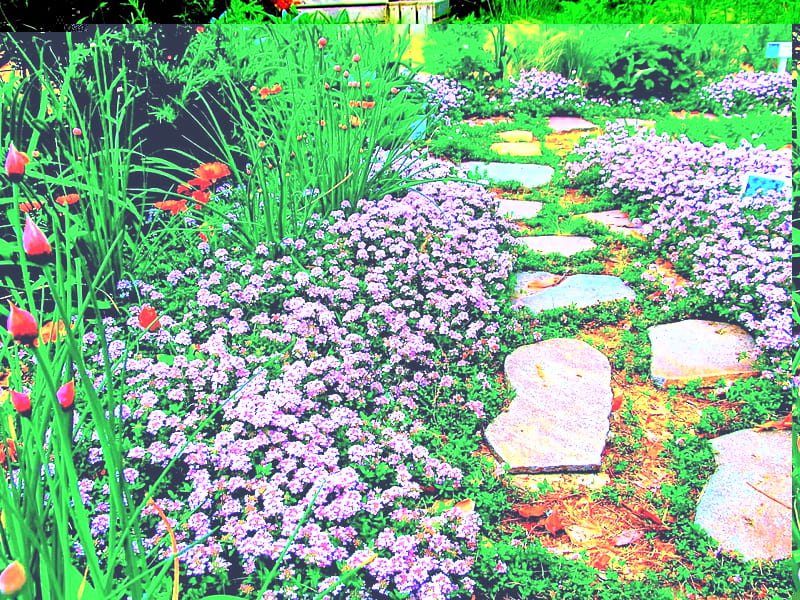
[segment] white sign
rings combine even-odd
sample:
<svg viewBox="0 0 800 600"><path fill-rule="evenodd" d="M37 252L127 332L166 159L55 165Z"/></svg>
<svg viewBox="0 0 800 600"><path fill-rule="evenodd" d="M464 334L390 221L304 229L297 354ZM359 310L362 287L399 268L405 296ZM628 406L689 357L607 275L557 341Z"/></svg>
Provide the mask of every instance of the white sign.
<svg viewBox="0 0 800 600"><path fill-rule="evenodd" d="M758 192L783 191L787 183L785 179L779 179L766 175L753 172L746 172L743 176L743 181L740 195L742 198L755 196Z"/></svg>

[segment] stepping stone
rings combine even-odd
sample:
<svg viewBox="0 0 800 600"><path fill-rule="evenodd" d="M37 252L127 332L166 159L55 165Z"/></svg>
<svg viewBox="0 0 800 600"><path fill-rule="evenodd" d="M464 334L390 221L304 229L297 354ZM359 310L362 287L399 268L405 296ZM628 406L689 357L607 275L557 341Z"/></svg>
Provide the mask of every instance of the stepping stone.
<svg viewBox="0 0 800 600"><path fill-rule="evenodd" d="M499 181L518 181L528 188L539 187L549 183L554 173L554 169L545 165L510 163L468 161L459 165L467 172L479 171L481 177Z"/></svg>
<svg viewBox="0 0 800 600"><path fill-rule="evenodd" d="M551 287L560 283L566 278L561 275L557 275L546 272L538 271L534 272L522 272L516 273L516 284L514 293L518 296L523 296L542 289Z"/></svg>
<svg viewBox="0 0 800 600"><path fill-rule="evenodd" d="M502 217L506 215L509 220L518 219L531 219L536 217L542 208L542 203L533 201L521 201L500 199L497 215Z"/></svg>
<svg viewBox="0 0 800 600"><path fill-rule="evenodd" d="M791 471L792 440L790 431L764 431L742 430L711 440L718 467L707 483L700 497L696 511L695 523L705 529L724 549L741 553L745 560L776 560L789 558L792 550L791 530L792 526L792 494Z"/></svg>
<svg viewBox="0 0 800 600"><path fill-rule="evenodd" d="M635 224L629 220L627 214L619 210L608 210L599 212L587 213L580 215L575 215L584 217L588 220L606 225L612 232L620 233L626 235L632 235L642 238L645 236L641 233L641 224Z"/></svg>
<svg viewBox="0 0 800 600"><path fill-rule="evenodd" d="M532 132L523 130L513 130L511 131L506 131L498 133L498 136L506 142L513 143L518 143L522 142L526 143L534 141L534 137Z"/></svg>
<svg viewBox="0 0 800 600"><path fill-rule="evenodd" d="M655 385L662 387L671 386L685 386L688 381L701 379L704 385L711 387L721 378L729 382L735 379L753 376L759 373L748 358L739 361L740 354L756 352L756 346L751 336L739 326L719 322L700 320L687 320L651 327L648 331L652 349L651 377Z"/></svg>
<svg viewBox="0 0 800 600"><path fill-rule="evenodd" d="M596 247L595 243L589 237L577 236L568 236L545 235L541 236L530 236L519 238L519 241L525 245L531 250L545 254L554 253L560 254L564 256L570 256L583 251L590 250Z"/></svg>
<svg viewBox="0 0 800 600"><path fill-rule="evenodd" d="M552 339L518 348L505 359L505 375L517 394L507 409L486 427L485 436L492 451L509 466L511 473L543 473L589 471L599 470L608 432L612 398L610 382L611 372L609 361L603 354L584 342L572 339Z"/></svg>
<svg viewBox="0 0 800 600"><path fill-rule="evenodd" d="M503 116L495 116L497 117L481 118L468 119L461 122L467 124L471 126L482 126L487 124L508 123L513 122L513 119Z"/></svg>
<svg viewBox="0 0 800 600"><path fill-rule="evenodd" d="M532 141L530 142L501 142L495 143L490 146L490 150L500 155L513 156L542 156L541 145L539 142Z"/></svg>
<svg viewBox="0 0 800 600"><path fill-rule="evenodd" d="M553 131L560 132L578 130L589 130L599 128L596 124L581 118L575 117L549 117L548 122L549 126Z"/></svg>
<svg viewBox="0 0 800 600"><path fill-rule="evenodd" d="M531 292L517 300L515 304L527 306L535 313L554 308L565 308L573 305L577 308L584 308L606 302L625 300L633 301L636 295L619 277L604 275L580 275L567 276L562 282L552 287Z"/></svg>

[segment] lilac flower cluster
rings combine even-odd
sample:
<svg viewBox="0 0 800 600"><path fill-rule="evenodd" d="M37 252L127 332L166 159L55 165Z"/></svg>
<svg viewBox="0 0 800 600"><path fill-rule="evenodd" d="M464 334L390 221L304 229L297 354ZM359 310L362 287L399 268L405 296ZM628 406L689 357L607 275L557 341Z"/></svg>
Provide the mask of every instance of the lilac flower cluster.
<svg viewBox="0 0 800 600"><path fill-rule="evenodd" d="M453 182L421 183L405 197L357 202L352 215L337 211L318 226L312 240L283 240L294 254L274 261L242 256L222 248L196 267L167 274L162 291L144 282L125 282L159 311L161 330L142 333L133 308L126 324L152 350L131 354L126 365L126 398L132 435L126 437L129 478L140 485L177 455L176 467L165 486L180 492L180 500L156 490L154 499L176 527L181 516L192 515L176 532L182 557L187 574L200 576L239 567L245 577L275 561L298 524L301 530L285 557L274 599L311 597L331 583L324 579L317 589L308 589L306 572L334 567L339 560L351 566L367 562L367 549L378 556L363 567L368 588L358 592L364 600L408 594L411 599L468 598L473 587L469 574L480 525L479 515L455 509L433 515L424 508L423 487L451 488L456 497L463 473L414 440L424 425L414 418L415 392L431 385L446 388L453 381L432 358L444 341L456 355L464 349L490 351L498 349L497 326L491 321L512 266L513 255L498 248L513 241L508 233L499 231L494 214L496 199L479 187ZM108 505L101 487L87 480L82 487L85 501L95 514L94 533L100 535L107 526ZM167 557L166 529L151 508L147 510L151 534L145 544ZM428 178L449 175L454 166L420 158L406 170ZM375 538L364 538L356 525L372 518L379 525ZM481 402L453 398L482 417ZM160 301L184 308L172 316L158 309ZM97 335L86 337L87 353L96 353ZM151 358L158 351L174 355L167 363ZM315 506L309 521L300 521L312 500ZM82 450L91 453L91 440L81 439ZM120 336L126 329L112 324L113 335Z"/></svg>
<svg viewBox="0 0 800 600"><path fill-rule="evenodd" d="M583 84L577 79L569 79L557 73L544 71L533 68L529 70L522 70L518 78L510 77L512 86L509 90L511 105L543 103L548 106L557 105L570 105L583 98L582 88Z"/></svg>
<svg viewBox="0 0 800 600"><path fill-rule="evenodd" d="M741 71L726 76L721 80L706 86L699 91L701 98L718 106L726 115L732 112L743 113L756 109L767 109L779 114L790 115L793 88L791 74L787 72L774 73L766 72Z"/></svg>
<svg viewBox="0 0 800 600"><path fill-rule="evenodd" d="M583 160L567 164L567 175L574 179L593 172L599 179L598 187L633 205L633 210L649 220L643 231L656 236L651 239L655 247L665 249L669 261L690 255L694 260L694 275L700 290L718 300L720 311L731 315L756 334L760 347L777 350L787 349L792 343L788 288L791 272L789 244L791 202L786 194L741 198L739 192L743 174L750 171L785 180L789 190L791 175L791 161L788 153L752 146L745 141L738 148L730 149L724 144L705 145L691 142L684 136L674 139L666 134L658 136L649 128L632 134L623 127L611 127L604 136L590 140L584 147L575 149Z"/></svg>
<svg viewBox="0 0 800 600"><path fill-rule="evenodd" d="M446 114L452 112L457 112L464 107L472 92L461 85L458 81L439 75L432 75L420 73L415 76L415 80L428 86L427 94L428 102L439 107L441 113L445 113L444 118L445 123L449 125L451 120L450 116Z"/></svg>

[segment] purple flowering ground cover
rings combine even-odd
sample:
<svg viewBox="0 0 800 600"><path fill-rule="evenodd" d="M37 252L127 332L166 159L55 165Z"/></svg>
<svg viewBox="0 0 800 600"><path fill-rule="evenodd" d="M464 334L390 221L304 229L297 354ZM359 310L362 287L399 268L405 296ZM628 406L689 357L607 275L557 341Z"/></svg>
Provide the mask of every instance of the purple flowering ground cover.
<svg viewBox="0 0 800 600"><path fill-rule="evenodd" d="M783 351L792 345L791 314L789 307L791 203L788 191L791 185L791 158L788 152L770 151L763 147L754 147L744 140L738 148L731 149L722 143L709 146L664 134L658 137L650 128L634 132L620 124L575 151L574 160L566 165L567 176L615 201L646 222L645 232L650 234L653 246L663 251L669 260L683 265L697 283L697 290L718 300L719 310L752 331L761 347ZM742 177L749 171L786 181L785 193L772 192L758 197L741 198Z"/></svg>
<svg viewBox="0 0 800 600"><path fill-rule="evenodd" d="M479 513L452 508L433 513L421 498L426 485L457 495L464 474L414 439L424 425L414 417L416 391L427 386L449 387L453 381L437 364L437 339L448 338L458 347L482 353L497 349L495 314L511 268L511 253L500 248L511 238L499 231L493 213L495 201L483 188L457 183L426 183L404 198L360 203L348 219L339 211L317 226L313 241L285 240L296 252L278 261L238 258L236 251L220 247L196 267L171 271L160 284L123 282L121 290L160 310L161 329L142 338L140 350L125 360L129 403L119 409L128 431L126 479L135 487L150 482L180 452L176 465L155 500L177 527L180 514L193 514L176 536L189 575L253 573L260 561L277 558L323 480L311 518L305 522L280 568L280 588L267 597L300 598L333 583L324 571L339 561L353 568L376 554L365 568L369 585L357 597L368 598L397 593L420 599L469 597L474 585L469 576L480 523ZM88 477L80 482L87 501L94 509L93 534L104 534L108 526L103 491ZM125 357L126 347L119 334L136 328L138 305L125 323L110 323L105 332L111 361ZM150 509L152 534L147 543L169 556L165 528ZM90 334L85 341L97 364L103 361L98 335ZM482 402L462 399L460 408L484 418ZM90 440L82 440L90 466L102 461ZM431 163L431 175L449 174L448 166ZM205 415L221 404L223 409L209 422ZM357 526L369 521L369 539Z"/></svg>

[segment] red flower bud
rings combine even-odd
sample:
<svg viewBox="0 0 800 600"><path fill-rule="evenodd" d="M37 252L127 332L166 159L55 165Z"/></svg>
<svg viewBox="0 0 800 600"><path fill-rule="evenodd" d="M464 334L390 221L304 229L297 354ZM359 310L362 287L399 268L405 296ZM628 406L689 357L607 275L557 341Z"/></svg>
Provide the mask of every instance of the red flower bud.
<svg viewBox="0 0 800 600"><path fill-rule="evenodd" d="M318 46L320 49L324 48L327 44L327 39L323 37L320 37L318 41Z"/></svg>
<svg viewBox="0 0 800 600"><path fill-rule="evenodd" d="M39 228L33 221L29 215L26 215L25 225L23 232L23 247L26 255L31 258L40 257L52 254L52 248L46 237Z"/></svg>
<svg viewBox="0 0 800 600"><path fill-rule="evenodd" d="M57 391L56 395L59 403L65 411L66 410L72 407L74 402L74 380L71 381L61 386Z"/></svg>
<svg viewBox="0 0 800 600"><path fill-rule="evenodd" d="M359 54L355 54L352 58L352 61L357 63L358 62L362 59L361 58Z"/></svg>
<svg viewBox="0 0 800 600"><path fill-rule="evenodd" d="M15 560L6 567L0 574L0 593L4 595L13 595L22 590L26 582L26 570L20 562Z"/></svg>
<svg viewBox="0 0 800 600"><path fill-rule="evenodd" d="M13 182L17 182L21 181L24 175L25 165L30 162L30 160L27 155L16 150L12 142L10 143L5 162L5 170L9 179Z"/></svg>
<svg viewBox="0 0 800 600"><path fill-rule="evenodd" d="M13 339L25 345L30 345L38 338L38 326L32 314L17 307L9 301L10 311L7 322L7 328L12 335Z"/></svg>
<svg viewBox="0 0 800 600"><path fill-rule="evenodd" d="M10 390L10 395L11 401L13 406L16 411L21 413L25 413L31 410L31 403L29 395L23 393Z"/></svg>

